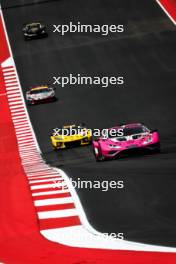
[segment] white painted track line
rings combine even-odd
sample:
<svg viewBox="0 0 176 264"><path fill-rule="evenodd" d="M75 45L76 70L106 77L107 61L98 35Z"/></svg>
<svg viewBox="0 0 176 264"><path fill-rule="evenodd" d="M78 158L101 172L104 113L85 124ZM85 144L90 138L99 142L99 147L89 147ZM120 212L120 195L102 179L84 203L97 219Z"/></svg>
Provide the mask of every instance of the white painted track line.
<svg viewBox="0 0 176 264"><path fill-rule="evenodd" d="M37 190L44 189L53 188L54 190L54 183L50 184L46 184L42 185L31 186L31 188L30 186L31 190ZM60 185L60 187L61 187L61 186Z"/></svg>
<svg viewBox="0 0 176 264"><path fill-rule="evenodd" d="M53 181L54 184L55 180L57 182L61 182L62 180L62 182L64 181L56 176L55 178L52 178L40 180L30 180L29 183L31 184L36 183Z"/></svg>
<svg viewBox="0 0 176 264"><path fill-rule="evenodd" d="M57 177L60 179L63 178L57 174L53 174L52 171L50 174L43 176L37 176L37 173L34 174L34 176L28 176L28 178L29 180L38 179L48 178Z"/></svg>
<svg viewBox="0 0 176 264"><path fill-rule="evenodd" d="M176 27L176 22L173 18L168 12L165 8L161 3L160 0L156 0L156 1L162 9L173 23Z"/></svg>
<svg viewBox="0 0 176 264"><path fill-rule="evenodd" d="M46 196L44 195L48 196L54 194L69 193L69 190L68 189L64 189L64 190L50 191L40 192L36 193L32 193L32 196L42 196L40 195L44 196L42 195Z"/></svg>
<svg viewBox="0 0 176 264"><path fill-rule="evenodd" d="M72 197L67 197L65 198L55 198L40 200L34 201L35 206L40 206L53 205L62 204L73 203L73 201Z"/></svg>
<svg viewBox="0 0 176 264"><path fill-rule="evenodd" d="M46 211L42 212L38 212L38 215L39 219L57 218L60 218L74 216L79 215L77 214L77 210L75 209L65 209L63 210L48 211L44 212Z"/></svg>

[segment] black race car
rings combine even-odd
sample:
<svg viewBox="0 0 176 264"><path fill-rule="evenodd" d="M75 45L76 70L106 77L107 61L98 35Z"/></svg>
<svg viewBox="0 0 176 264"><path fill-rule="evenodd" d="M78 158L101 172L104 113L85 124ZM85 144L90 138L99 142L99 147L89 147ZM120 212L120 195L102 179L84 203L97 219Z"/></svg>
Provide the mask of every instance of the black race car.
<svg viewBox="0 0 176 264"><path fill-rule="evenodd" d="M24 25L23 29L24 39L27 40L36 38L47 37L47 35L46 26L43 24L39 22L35 22L31 23L28 23Z"/></svg>

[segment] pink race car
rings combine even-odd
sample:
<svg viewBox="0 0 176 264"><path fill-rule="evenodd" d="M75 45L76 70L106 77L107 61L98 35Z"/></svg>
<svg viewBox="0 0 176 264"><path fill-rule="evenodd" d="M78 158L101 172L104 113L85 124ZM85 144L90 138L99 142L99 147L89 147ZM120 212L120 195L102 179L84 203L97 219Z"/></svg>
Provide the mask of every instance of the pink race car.
<svg viewBox="0 0 176 264"><path fill-rule="evenodd" d="M93 148L96 160L99 161L103 161L106 159L110 159L118 157L120 153L127 153L131 151L129 150L144 150L144 149L155 152L160 152L160 143L159 136L157 130L150 130L145 126L143 124L137 123L133 123L135 124L130 124L118 126L108 129L108 133L107 137L101 137L96 140L93 140ZM122 136L118 136L120 135L118 133L114 133L114 131L118 131L121 130L122 132Z"/></svg>

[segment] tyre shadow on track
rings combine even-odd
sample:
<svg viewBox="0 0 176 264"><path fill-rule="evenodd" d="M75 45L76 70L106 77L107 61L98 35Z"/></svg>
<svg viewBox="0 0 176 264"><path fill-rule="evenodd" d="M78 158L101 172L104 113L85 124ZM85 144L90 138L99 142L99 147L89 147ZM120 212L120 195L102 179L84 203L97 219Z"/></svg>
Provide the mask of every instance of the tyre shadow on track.
<svg viewBox="0 0 176 264"><path fill-rule="evenodd" d="M118 164L118 162L128 162L128 160L142 160L146 158L153 159L157 158L162 159L162 157L169 154L176 153L176 148L174 147L166 147L162 148L160 153L153 153L147 150L133 151L131 154L129 150L129 152L121 154L117 157L113 159L108 159L103 162L96 162L93 151L92 146L88 146L84 147L75 147L67 149L54 151L53 150L47 151L44 153L44 157L47 157L47 161L51 162L53 164L58 167L62 166L73 165L87 164L98 164L107 163L107 164L112 162L116 164Z"/></svg>

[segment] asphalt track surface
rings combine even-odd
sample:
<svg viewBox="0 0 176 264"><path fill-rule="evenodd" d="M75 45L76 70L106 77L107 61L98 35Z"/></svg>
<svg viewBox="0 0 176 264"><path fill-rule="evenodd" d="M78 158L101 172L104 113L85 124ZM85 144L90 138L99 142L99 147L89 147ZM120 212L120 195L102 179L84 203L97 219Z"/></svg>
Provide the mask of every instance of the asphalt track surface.
<svg viewBox="0 0 176 264"><path fill-rule="evenodd" d="M43 104L28 108L32 123L45 159L49 164L62 168L74 180L123 180L125 185L124 190L110 190L105 193L101 190L77 189L78 193L90 224L99 231L109 233L123 232L126 240L162 245L176 246L176 231L175 227L176 217L176 197L175 192L176 180L175 176L176 158L175 89L176 63L175 65L176 52L175 48L176 42L175 28L172 23L156 3L152 0L145 1L137 0L116 1L108 0L70 1L52 1L39 4L22 6L25 1L18 1L18 7L7 8L3 10L6 24L21 83L24 91L30 86L46 83L52 83L54 76L82 73L88 76L110 76L125 75L125 86L103 88L95 86L68 86L62 89L56 85L57 103ZM130 156L113 161L96 164L91 147L81 147L58 152L52 151L49 139L49 135L52 129L66 123L81 122L85 122L89 128L107 128L119 123L136 122L143 122L149 127L159 129L162 146L162 154L150 155ZM62 37L56 33L52 33L52 24L66 24L70 21L80 21L84 24L124 24L126 33L118 34L112 34L104 38L98 34L68 34ZM35 20L44 21L48 27L49 38L24 42L21 30L23 23ZM11 1L1 1L2 6L7 5Z"/></svg>

